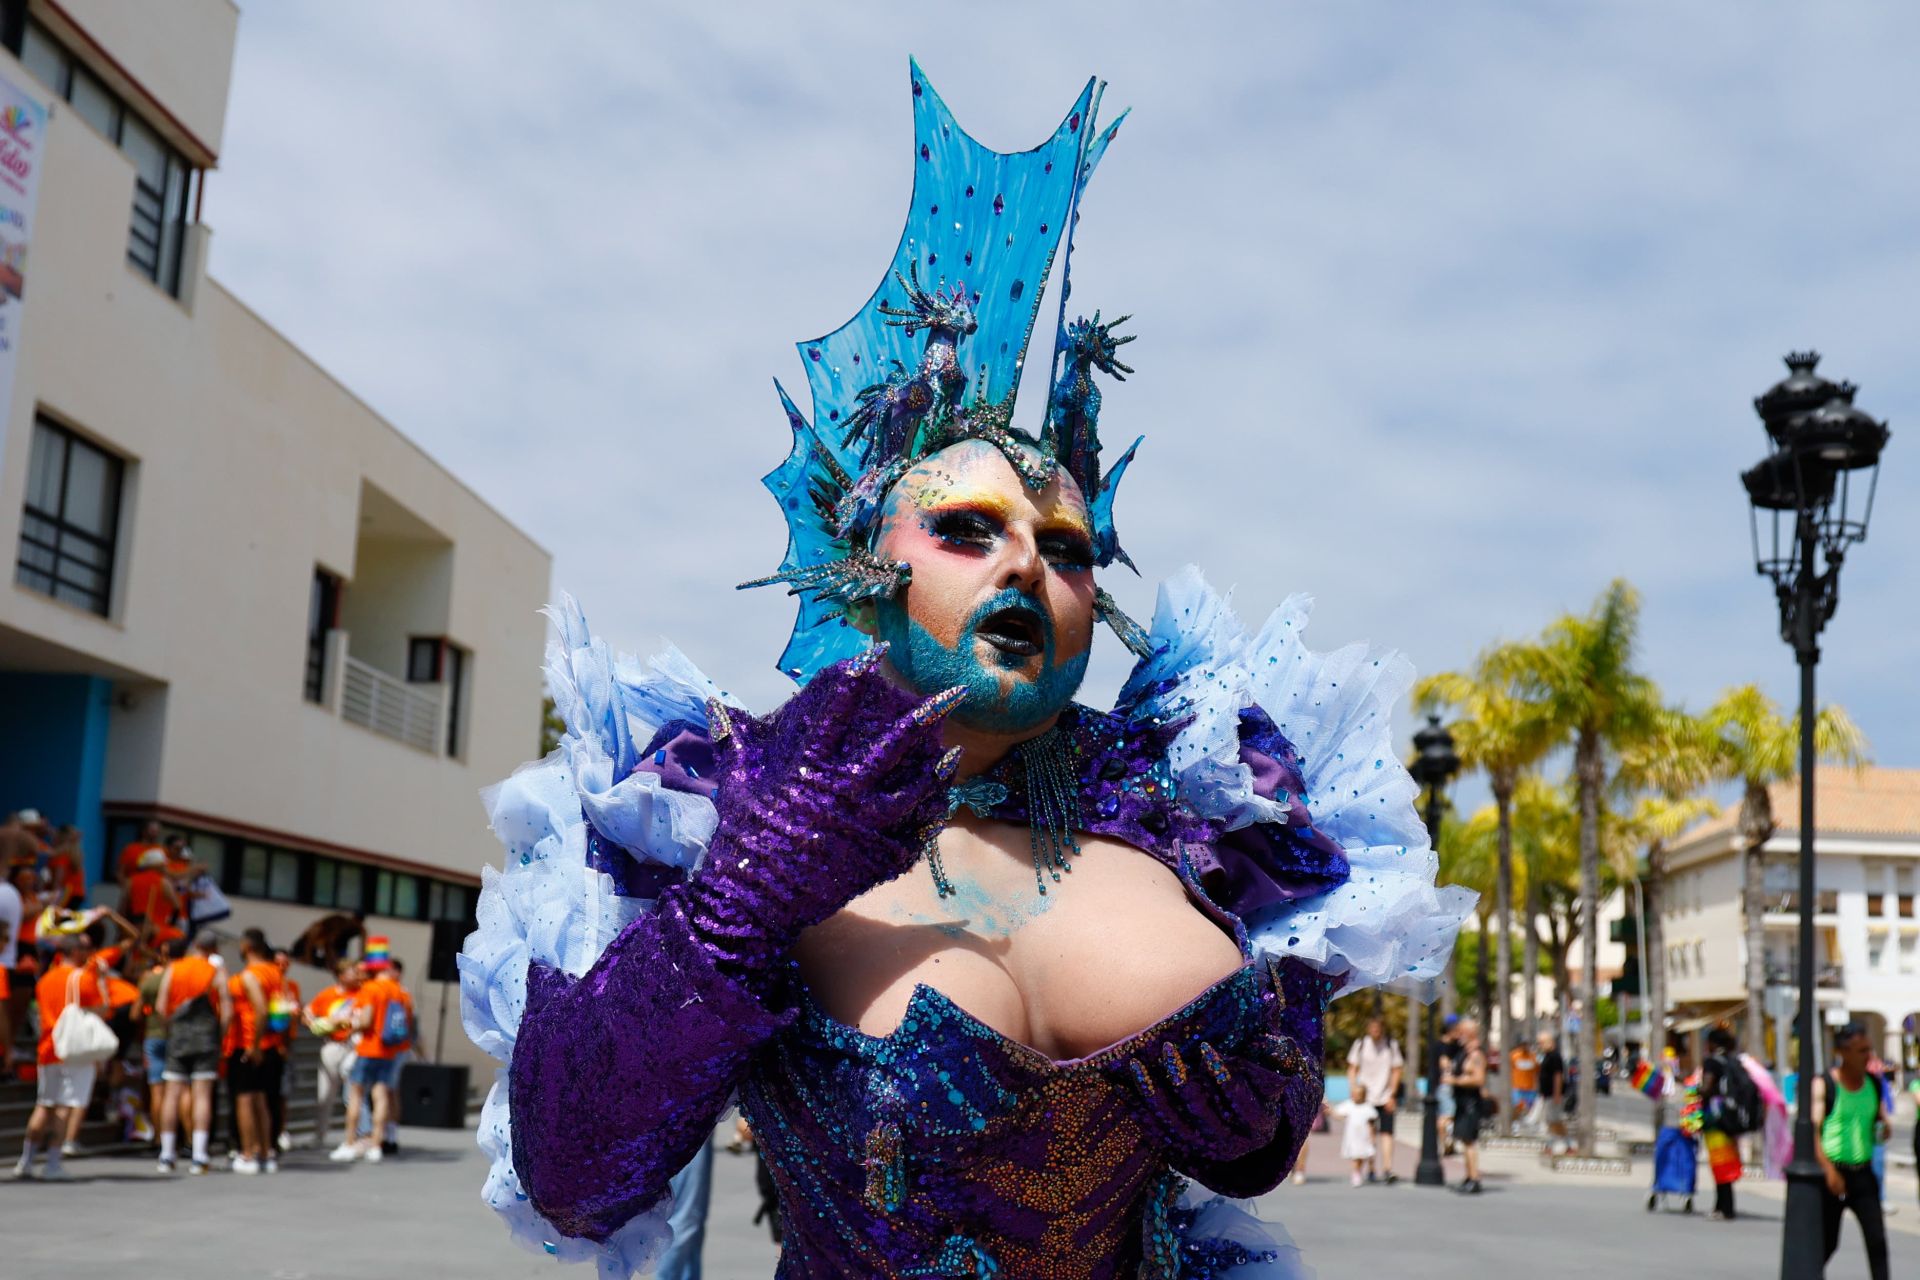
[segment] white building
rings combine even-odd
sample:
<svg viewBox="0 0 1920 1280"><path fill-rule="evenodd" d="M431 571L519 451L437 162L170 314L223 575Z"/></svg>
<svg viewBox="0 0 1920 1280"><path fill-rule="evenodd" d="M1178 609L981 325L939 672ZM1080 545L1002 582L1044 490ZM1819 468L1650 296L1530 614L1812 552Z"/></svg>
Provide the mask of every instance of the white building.
<svg viewBox="0 0 1920 1280"><path fill-rule="evenodd" d="M1920 872L1920 769L1819 769L1816 775L1816 966L1820 1015L1829 1028L1851 1019L1866 1023L1887 1062L1920 1069L1920 916L1916 909ZM1741 1016L1746 995L1746 957L1738 805L1677 839L1665 859L1669 874L1663 914L1668 982L1677 1022ZM1796 1006L1798 896L1799 794L1797 783L1785 783L1769 790L1777 829L1764 847L1766 961L1777 1052L1787 1047L1787 1036L1779 1034Z"/></svg>
<svg viewBox="0 0 1920 1280"><path fill-rule="evenodd" d="M470 917L481 864L497 854L475 793L538 752L548 555L207 275L212 237L198 217L202 187L218 160L238 15L229 0L8 0L0 6L0 76L50 107L11 399L0 427L0 541L14 561L0 586L0 809L32 807L84 829L90 882L112 884L109 856L148 818L185 831L237 904L232 926L258 924L283 941L325 911L364 908L424 988L430 921Z"/></svg>

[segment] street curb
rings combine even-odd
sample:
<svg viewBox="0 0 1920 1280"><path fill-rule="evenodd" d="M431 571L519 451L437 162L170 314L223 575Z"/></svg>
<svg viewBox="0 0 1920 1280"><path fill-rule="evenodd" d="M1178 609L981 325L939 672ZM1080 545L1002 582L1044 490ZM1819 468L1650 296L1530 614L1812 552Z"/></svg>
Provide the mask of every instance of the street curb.
<svg viewBox="0 0 1920 1280"><path fill-rule="evenodd" d="M1632 1163L1630 1159L1618 1157L1566 1155L1556 1155L1544 1153L1540 1157L1540 1166L1554 1173L1632 1175Z"/></svg>

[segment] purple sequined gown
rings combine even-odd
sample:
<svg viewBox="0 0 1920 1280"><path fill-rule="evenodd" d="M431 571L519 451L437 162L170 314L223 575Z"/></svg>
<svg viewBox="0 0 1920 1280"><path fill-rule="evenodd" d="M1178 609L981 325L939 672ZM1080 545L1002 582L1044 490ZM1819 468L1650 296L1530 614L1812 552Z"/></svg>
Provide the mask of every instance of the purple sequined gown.
<svg viewBox="0 0 1920 1280"><path fill-rule="evenodd" d="M1325 979L1294 961L1251 961L1157 1024L1089 1057L1058 1062L996 1033L927 985L916 988L899 1028L878 1038L834 1021L813 1002L790 962L761 975L743 974L706 944L682 884L622 933L582 979L536 965L510 1069L514 1164L537 1210L566 1233L601 1240L654 1203L736 1096L778 1185L784 1240L780 1277L1183 1277L1247 1260L1228 1242L1209 1247L1183 1236L1177 1203L1184 1174L1223 1194L1248 1197L1273 1187L1290 1168L1320 1101ZM1235 916L1209 900L1208 892L1241 910L1323 892L1349 875L1341 847L1312 830L1292 749L1257 710L1242 717L1242 755L1263 795L1292 801L1288 822L1221 830L1174 802L1165 762L1171 731L1076 707L1063 722L1073 741L1087 830L1127 841L1178 871L1198 905L1248 948ZM713 790L705 739L683 730L650 747L646 763L671 787ZM1011 772L995 817L1025 820L1023 782ZM1245 1080L1258 1080L1257 1103L1247 1106Z"/></svg>

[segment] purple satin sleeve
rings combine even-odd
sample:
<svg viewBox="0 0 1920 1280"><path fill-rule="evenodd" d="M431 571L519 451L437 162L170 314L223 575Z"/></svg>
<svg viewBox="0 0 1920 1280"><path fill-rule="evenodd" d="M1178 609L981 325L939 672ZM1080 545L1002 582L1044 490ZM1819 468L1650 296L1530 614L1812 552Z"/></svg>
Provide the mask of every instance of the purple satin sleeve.
<svg viewBox="0 0 1920 1280"><path fill-rule="evenodd" d="M1276 1119L1272 1140L1254 1150L1230 1160L1212 1160L1175 1151L1169 1154L1174 1167L1217 1193L1236 1198L1252 1198L1276 1188L1289 1174L1314 1124L1324 1099L1324 1013L1333 985L1328 979L1295 960L1284 960L1273 965L1277 999L1267 1006L1265 1033L1282 1041L1279 1061L1284 1069L1266 1095ZM1242 1069L1247 1050L1221 1055L1228 1071ZM1208 1087L1204 1079L1194 1078L1189 1087L1196 1089Z"/></svg>
<svg viewBox="0 0 1920 1280"><path fill-rule="evenodd" d="M757 1049L792 1021L792 1012L772 1009L745 981L722 973L690 925L680 887L664 892L656 909L630 924L583 977L535 964L528 973L527 1002L509 1070L513 1163L537 1211L568 1235L602 1240L667 1194L668 1182L704 1144Z"/></svg>
<svg viewBox="0 0 1920 1280"><path fill-rule="evenodd" d="M1352 870L1341 844L1314 828L1299 755L1264 712L1252 706L1240 712L1240 760L1252 773L1254 794L1285 807L1287 822L1258 822L1214 836L1210 850L1194 860L1211 897L1244 919L1262 909L1324 893L1348 881Z"/></svg>

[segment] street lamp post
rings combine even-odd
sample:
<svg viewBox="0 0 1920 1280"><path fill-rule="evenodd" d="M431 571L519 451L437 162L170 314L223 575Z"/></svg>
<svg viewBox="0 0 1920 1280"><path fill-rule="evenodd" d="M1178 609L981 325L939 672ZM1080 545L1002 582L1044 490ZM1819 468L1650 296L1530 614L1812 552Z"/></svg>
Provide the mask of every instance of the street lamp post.
<svg viewBox="0 0 1920 1280"><path fill-rule="evenodd" d="M1890 434L1887 427L1852 405L1856 389L1851 383L1832 383L1815 372L1819 357L1812 351L1787 355L1789 376L1753 402L1775 450L1741 477L1751 501L1755 569L1775 585L1783 639L1794 649L1800 672L1800 756L1797 1109L1792 1160L1786 1171L1788 1182L1781 1257L1781 1280L1816 1280L1824 1273L1822 1172L1815 1156L1811 1097L1817 1027L1814 953L1815 871L1815 674L1819 656L1817 637L1837 606L1839 573L1849 546L1866 538L1881 453ZM1851 511L1856 472L1866 475L1861 510ZM1770 526L1770 539L1762 536L1762 512Z"/></svg>
<svg viewBox="0 0 1920 1280"><path fill-rule="evenodd" d="M1431 843L1438 850L1445 788L1461 768L1452 737L1441 724L1438 715L1429 715L1427 726L1414 736L1416 755L1411 771L1415 781L1427 789L1425 819ZM1445 1186L1445 1178L1439 1150L1438 1121L1439 1058L1435 1008L1430 1002L1427 1009L1426 1060L1427 1089L1424 1103L1421 1154L1414 1181L1421 1186Z"/></svg>

